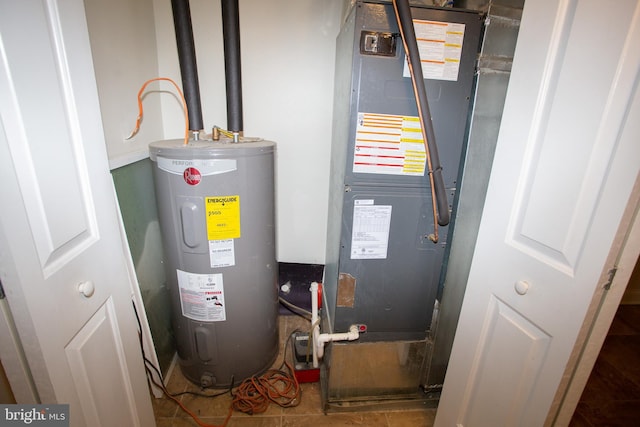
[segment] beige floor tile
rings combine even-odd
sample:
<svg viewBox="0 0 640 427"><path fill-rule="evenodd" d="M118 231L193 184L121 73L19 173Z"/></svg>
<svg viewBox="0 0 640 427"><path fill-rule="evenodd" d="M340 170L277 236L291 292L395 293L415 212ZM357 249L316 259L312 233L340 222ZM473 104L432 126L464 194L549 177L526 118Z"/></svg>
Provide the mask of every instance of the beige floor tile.
<svg viewBox="0 0 640 427"><path fill-rule="evenodd" d="M176 393L181 392L186 390L188 386L193 386L193 383L184 377L180 368L177 363L172 372L166 387L171 393Z"/></svg>
<svg viewBox="0 0 640 427"><path fill-rule="evenodd" d="M320 387L319 383L303 383L301 386L301 395L300 404L295 407L287 408L283 409L283 415L286 416L292 415L313 414L317 415L323 413L321 404L320 391Z"/></svg>
<svg viewBox="0 0 640 427"><path fill-rule="evenodd" d="M174 402L165 397L163 398L157 398L151 397L154 413L156 417L174 417L177 411L178 405Z"/></svg>
<svg viewBox="0 0 640 427"><path fill-rule="evenodd" d="M348 414L310 415L284 416L282 422L282 427L330 427L353 426L376 427L387 427L387 421L383 413L350 413Z"/></svg>
<svg viewBox="0 0 640 427"><path fill-rule="evenodd" d="M172 427L173 422L174 418L156 418L156 427Z"/></svg>
<svg viewBox="0 0 640 427"><path fill-rule="evenodd" d="M207 398L188 395L184 395L181 400L182 404L198 417L224 417L228 412L231 402L231 398L227 395L221 396L214 398ZM176 416L184 417L186 416L185 412L182 409Z"/></svg>
<svg viewBox="0 0 640 427"><path fill-rule="evenodd" d="M261 416L243 417L236 417L234 414L227 425L227 427L281 427L281 417L265 417Z"/></svg>
<svg viewBox="0 0 640 427"><path fill-rule="evenodd" d="M199 427L199 424L195 422L192 418L174 418L171 427ZM215 418L207 418L203 419L200 419L200 421L212 427L215 426L221 426L224 420L224 418L219 419Z"/></svg>
<svg viewBox="0 0 640 427"><path fill-rule="evenodd" d="M386 413L389 427L432 427L435 419L435 409L430 409L426 410L406 411L390 412Z"/></svg>
<svg viewBox="0 0 640 427"><path fill-rule="evenodd" d="M281 427L281 417L262 417L258 416L248 417L237 417L235 413L229 420L226 427ZM198 427L198 424L192 418L175 418L171 427ZM205 424L212 426L222 426L224 422L224 418L218 417L204 417L199 420Z"/></svg>

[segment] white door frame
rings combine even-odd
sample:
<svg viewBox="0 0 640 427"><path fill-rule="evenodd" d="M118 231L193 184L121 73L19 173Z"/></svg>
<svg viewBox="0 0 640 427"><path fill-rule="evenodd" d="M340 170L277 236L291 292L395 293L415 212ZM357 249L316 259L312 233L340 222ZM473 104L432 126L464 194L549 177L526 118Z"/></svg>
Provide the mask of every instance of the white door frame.
<svg viewBox="0 0 640 427"><path fill-rule="evenodd" d="M546 426L561 426L569 424L582 394L629 282L632 273L640 255L640 176L636 181L619 228L600 279L601 285L596 290L575 346L545 423ZM616 269L612 279L610 275L611 269ZM604 287L610 281L609 290Z"/></svg>
<svg viewBox="0 0 640 427"><path fill-rule="evenodd" d="M147 317L133 260L127 238L119 202L116 194L113 195L117 206L117 214L119 222L123 253L124 253L131 291L131 296L140 324L140 332L142 336L143 355L146 369L148 361L160 370L160 366ZM159 398L164 397L164 390L155 384L167 384L165 378L159 376L155 370L147 370L148 382L154 397Z"/></svg>
<svg viewBox="0 0 640 427"><path fill-rule="evenodd" d="M38 394L34 384L24 351L22 347L15 323L6 299L0 300L0 359L4 368L12 392L17 402L35 404L39 402Z"/></svg>

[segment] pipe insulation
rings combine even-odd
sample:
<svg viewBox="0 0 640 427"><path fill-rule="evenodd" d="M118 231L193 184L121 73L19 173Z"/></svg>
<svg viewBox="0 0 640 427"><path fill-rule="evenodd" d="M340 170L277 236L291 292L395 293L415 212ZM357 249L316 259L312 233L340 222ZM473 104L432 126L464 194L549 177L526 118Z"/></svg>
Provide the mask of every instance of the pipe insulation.
<svg viewBox="0 0 640 427"><path fill-rule="evenodd" d="M177 46L184 95L187 106L189 122L189 130L194 131L204 130L196 58L189 2L189 0L171 0Z"/></svg>
<svg viewBox="0 0 640 427"><path fill-rule="evenodd" d="M243 116L242 93L241 66L240 41L239 10L238 0L221 0L224 48L225 68L226 97L227 103L227 126L229 131L243 133Z"/></svg>
<svg viewBox="0 0 640 427"><path fill-rule="evenodd" d="M424 137L427 143L431 169L428 173L432 173L437 209L438 224L445 227L450 221L449 207L442 173L431 115L428 102L420 58L411 11L408 0L393 0L393 4L401 34L404 48L411 71L413 87Z"/></svg>

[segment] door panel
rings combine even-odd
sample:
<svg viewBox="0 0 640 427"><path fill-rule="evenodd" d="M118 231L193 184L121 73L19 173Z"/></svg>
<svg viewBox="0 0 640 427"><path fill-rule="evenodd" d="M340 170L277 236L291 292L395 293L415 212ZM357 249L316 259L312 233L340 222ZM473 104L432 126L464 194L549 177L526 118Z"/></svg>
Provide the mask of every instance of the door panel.
<svg viewBox="0 0 640 427"><path fill-rule="evenodd" d="M95 214L87 204L91 199L87 169L75 161L83 153L82 136L77 125L79 118L65 56L64 46L58 44L57 49L52 49L52 43L63 41L61 23L57 18L58 11L55 2L48 5L29 2L20 2L15 7L17 13L27 13L32 24L29 30L29 36L25 37L24 23L19 20L3 19L4 54L11 85L8 94L15 116L8 119L17 126L6 126L13 159L19 175L18 183L22 191L32 195L24 201L33 231L40 261L47 276L65 264L65 260L80 252L95 240ZM18 68L18 59L26 53L33 58L28 66ZM18 37L21 43L10 43L11 37ZM47 179L52 175L56 175L56 180Z"/></svg>
<svg viewBox="0 0 640 427"><path fill-rule="evenodd" d="M618 72L633 15L633 10L613 8L604 9L597 2L579 1L567 1L560 4L537 99L533 105L533 115L526 139L527 156L523 162L511 226L510 238L516 247L572 276L582 249L591 217L584 213L594 211L616 142L615 134L611 134L612 126L620 126L620 113L612 108L612 104L628 105L632 91L627 87L622 91L616 89L619 79ZM607 38L590 21L581 17L595 16L617 24L606 28Z"/></svg>
<svg viewBox="0 0 640 427"><path fill-rule="evenodd" d="M130 374L119 333L117 315L112 298L109 299L93 316L65 348L66 353L75 386L79 393L87 425L95 426L126 425L133 419L137 418L134 393L129 382ZM94 385L108 383L125 393L113 393L112 388L100 387ZM116 414L111 413L115 408L119 408Z"/></svg>
<svg viewBox="0 0 640 427"><path fill-rule="evenodd" d="M640 65L640 3L634 0L620 1L612 8L594 0L526 1L488 191L466 291L435 426L512 425L538 426L543 424L601 274L613 240L639 170L640 94L638 86Z"/></svg>
<svg viewBox="0 0 640 427"><path fill-rule="evenodd" d="M503 302L492 296L490 300L483 330L474 359L479 362L473 369L467 390L469 394L463 398L469 402L465 405L468 412L464 414L464 425L494 426L503 425L520 425L519 417L526 408L522 407L533 387L542 367L542 363L547 354L551 337L526 318ZM501 401L500 405L493 407L491 411L485 410L496 401ZM490 394L483 391L492 390Z"/></svg>
<svg viewBox="0 0 640 427"><path fill-rule="evenodd" d="M146 426L154 423L132 306L131 289L112 180L109 172L83 4L81 0L27 0L16 2L0 0L0 154L0 198L3 202L0 218L0 244L9 254L0 258L0 270L11 310L16 316L17 327L42 403L67 403L71 405L71 426L108 425ZM79 286L82 282L94 286L94 291L81 293Z"/></svg>

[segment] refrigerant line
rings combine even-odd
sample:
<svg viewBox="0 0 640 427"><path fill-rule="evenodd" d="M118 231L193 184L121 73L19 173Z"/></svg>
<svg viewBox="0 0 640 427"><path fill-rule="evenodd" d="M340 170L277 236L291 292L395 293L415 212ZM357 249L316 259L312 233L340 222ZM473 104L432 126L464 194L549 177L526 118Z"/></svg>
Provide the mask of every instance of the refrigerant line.
<svg viewBox="0 0 640 427"><path fill-rule="evenodd" d="M397 0L393 0L393 6L407 60L408 67L410 72L412 85L421 126L421 131L426 154L429 179L430 183L434 229L434 233L427 236L432 242L437 243L439 239L438 227L439 223L445 226L449 221L449 217L448 212L440 212L446 208L446 203L438 207L438 202L434 172L441 172L442 168L437 159L437 146L434 146L434 151L433 155L437 164L435 171L433 167L432 154L428 143L436 144L427 137L427 130L425 124L425 111L423 111L422 100L428 111L428 104L427 100L422 98L417 83L418 78L416 74L420 74L419 78L423 78L420 69L419 73L414 69L413 62L415 59L411 56L399 7L401 8L410 15L410 8L407 0ZM406 25L413 25L412 21ZM402 2L400 6L398 5L398 1ZM419 54L417 51L418 59L419 61ZM426 98L426 90L424 97Z"/></svg>

